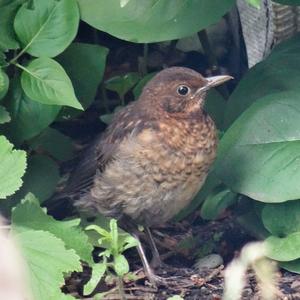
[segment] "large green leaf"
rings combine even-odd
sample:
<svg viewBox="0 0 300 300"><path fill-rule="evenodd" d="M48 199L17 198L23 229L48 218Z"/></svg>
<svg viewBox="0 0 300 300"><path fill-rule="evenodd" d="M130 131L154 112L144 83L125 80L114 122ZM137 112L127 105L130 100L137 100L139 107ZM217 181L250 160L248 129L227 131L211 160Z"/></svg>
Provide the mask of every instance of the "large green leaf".
<svg viewBox="0 0 300 300"><path fill-rule="evenodd" d="M220 213L221 213L228 207L234 203L237 199L237 195L229 190L229 189L223 186L218 187L214 189L214 190L206 199L202 206L201 211L201 217L205 219L212 220L218 217Z"/></svg>
<svg viewBox="0 0 300 300"><path fill-rule="evenodd" d="M268 256L272 259L285 262L286 261L291 261L300 258L300 250L299 252L300 244L300 232L295 232L283 238L280 238L276 236L271 236L266 239L264 243L267 247L268 251Z"/></svg>
<svg viewBox="0 0 300 300"><path fill-rule="evenodd" d="M52 0L34 0L32 6L28 7L29 3L25 3L19 10L15 18L14 25L15 30L23 48L30 54L38 57L42 56L53 57L62 52L71 42L75 37L77 32L79 21L79 12L76 0L62 0L58 1Z"/></svg>
<svg viewBox="0 0 300 300"><path fill-rule="evenodd" d="M4 199L8 196L12 195L19 189L22 184L22 180L21 179L25 172L26 166L26 152L19 150L13 150L13 145L9 143L9 142L4 136L0 136L0 179L1 177L0 184L0 199Z"/></svg>
<svg viewBox="0 0 300 300"><path fill-rule="evenodd" d="M261 240L266 238L271 235L270 234L265 228L263 224L260 216L258 216L258 215L254 209L250 209L248 212L238 216L237 220L240 225L243 226L246 231L256 238Z"/></svg>
<svg viewBox="0 0 300 300"><path fill-rule="evenodd" d="M262 62L253 67L250 71L248 71L230 97L225 112L225 126L229 127L239 115L249 107L253 102L262 97L276 92L296 90L300 92L299 84L300 76L300 58L299 54L300 48L300 35L283 43L274 48L270 56Z"/></svg>
<svg viewBox="0 0 300 300"><path fill-rule="evenodd" d="M205 105L204 108L214 121L218 129L222 130L224 127L224 114L226 106L226 102L224 98L217 90L213 89L211 90L210 90L205 101Z"/></svg>
<svg viewBox="0 0 300 300"><path fill-rule="evenodd" d="M81 267L79 257L73 249L67 250L62 240L56 237L52 234L48 232L39 230L27 230L14 235L19 245L28 267L29 278L34 300L55 300L59 299L62 300L73 299L62 293L60 288L64 283L64 274L74 271L80 271Z"/></svg>
<svg viewBox="0 0 300 300"><path fill-rule="evenodd" d="M83 107L86 108L90 105L95 98L98 86L102 80L105 68L106 61L106 57L108 53L108 49L98 45L79 43L72 43L57 59L70 77L74 86L76 96L80 101Z"/></svg>
<svg viewBox="0 0 300 300"><path fill-rule="evenodd" d="M281 267L291 272L298 273L299 275L300 271L300 259L296 259L296 260L286 262L282 262L278 265Z"/></svg>
<svg viewBox="0 0 300 300"><path fill-rule="evenodd" d="M15 15L19 7L23 1L21 0L0 0L0 48L5 49L17 49L19 46L18 42L17 42L13 27L13 23Z"/></svg>
<svg viewBox="0 0 300 300"><path fill-rule="evenodd" d="M37 196L40 201L43 201L49 198L53 193L60 177L59 174L59 168L57 164L53 160L46 156L42 155L32 155L28 160L28 167L25 175L23 179L24 183L22 187L14 197L14 199L18 200L24 197L28 193L30 192Z"/></svg>
<svg viewBox="0 0 300 300"><path fill-rule="evenodd" d="M88 236L76 225L71 227L69 221L59 221L55 220L52 216L47 215L44 210L40 206L38 200L30 193L22 202L15 207L12 213L12 221L18 232L22 232L30 229L47 231L53 234L57 237L64 241L65 245L67 249L74 249L81 259L89 263L93 262L91 254L93 249L92 245L88 241Z"/></svg>
<svg viewBox="0 0 300 300"><path fill-rule="evenodd" d="M188 36L210 25L215 23L227 12L231 9L235 2L234 0L171 0L131 0L124 6L120 4L120 0L78 0L80 8L82 20L94 27L122 39L134 42L146 43L177 39L186 36Z"/></svg>
<svg viewBox="0 0 300 300"><path fill-rule="evenodd" d="M299 156L300 150L300 92L275 93L257 101L246 111L245 111L227 131L220 142L218 158L215 167L215 171L221 180L234 191L244 194L254 199L266 202L281 202L300 198L300 160Z"/></svg>
<svg viewBox="0 0 300 300"><path fill-rule="evenodd" d="M21 78L22 87L28 97L35 101L45 104L54 105L65 105L80 109L82 109L82 107L75 95L71 80L69 78L59 63L54 60L47 58L39 58L31 61L27 67L23 67L23 72Z"/></svg>
<svg viewBox="0 0 300 300"><path fill-rule="evenodd" d="M266 204L262 210L261 216L264 225L273 235L282 237L295 232L300 231L300 200L290 201L284 203L276 204Z"/></svg>
<svg viewBox="0 0 300 300"><path fill-rule="evenodd" d="M60 109L60 106L54 105L48 105L37 102L32 100L25 95L21 88L19 80L13 81L13 86L10 93L7 95L8 109L12 117L12 121L7 126L7 133L10 138L17 143L21 143L25 140L31 139L38 134L52 123L55 119Z"/></svg>
<svg viewBox="0 0 300 300"><path fill-rule="evenodd" d="M49 127L44 130L41 134L32 140L28 142L31 149L38 151L46 152L56 159L62 161L69 160L74 157L75 153L71 138L54 129Z"/></svg>

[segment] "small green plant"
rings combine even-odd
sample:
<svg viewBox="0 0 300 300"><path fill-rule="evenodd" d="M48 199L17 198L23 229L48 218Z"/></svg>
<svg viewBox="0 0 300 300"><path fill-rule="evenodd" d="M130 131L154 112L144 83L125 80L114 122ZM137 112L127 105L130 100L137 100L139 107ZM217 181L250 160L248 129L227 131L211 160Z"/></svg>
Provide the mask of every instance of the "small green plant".
<svg viewBox="0 0 300 300"><path fill-rule="evenodd" d="M118 231L117 222L115 219L111 219L109 225L109 231L104 229L97 225L89 225L85 230L93 230L97 232L100 236L98 243L100 247L105 249L97 255L101 259L99 263L95 263L93 267L92 275L90 280L84 288L84 294L88 295L93 292L98 283L104 276L112 273L111 271L116 274L118 281L118 286L121 297L124 298L123 283L123 276L129 272L129 265L127 260L125 256L123 255L124 251L130 248L138 246L138 241L133 237L127 233Z"/></svg>
<svg viewBox="0 0 300 300"><path fill-rule="evenodd" d="M107 89L113 91L117 93L121 101L121 105L124 106L125 104L125 96L138 82L141 79L139 74L135 72L131 72L121 76L116 76L109 79L104 83L106 88Z"/></svg>

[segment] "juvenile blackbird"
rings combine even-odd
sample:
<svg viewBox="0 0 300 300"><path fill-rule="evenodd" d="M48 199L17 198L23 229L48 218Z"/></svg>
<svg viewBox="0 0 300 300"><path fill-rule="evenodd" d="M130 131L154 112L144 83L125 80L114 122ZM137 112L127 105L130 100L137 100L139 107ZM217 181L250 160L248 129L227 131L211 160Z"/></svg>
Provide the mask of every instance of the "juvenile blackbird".
<svg viewBox="0 0 300 300"><path fill-rule="evenodd" d="M214 123L203 109L206 93L210 88L221 84L229 80L231 76L219 76L204 78L198 73L190 69L181 67L173 67L161 71L145 86L139 99L115 114L113 121L99 138L95 140L73 173L65 191L73 200L76 207L94 214L98 213L119 219L131 220L135 223L143 225L147 228L168 221L190 202L203 184L216 155L217 141L217 135ZM151 281L154 281L154 276L144 254L141 245L138 249L142 258L145 270ZM150 234L149 238L154 257L159 260L158 254Z"/></svg>

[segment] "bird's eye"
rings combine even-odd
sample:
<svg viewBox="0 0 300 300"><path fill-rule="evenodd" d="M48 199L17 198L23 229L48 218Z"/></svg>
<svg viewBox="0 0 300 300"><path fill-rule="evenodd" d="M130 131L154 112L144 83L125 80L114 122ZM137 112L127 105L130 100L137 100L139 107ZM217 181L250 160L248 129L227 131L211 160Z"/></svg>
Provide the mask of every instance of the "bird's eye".
<svg viewBox="0 0 300 300"><path fill-rule="evenodd" d="M182 96L185 96L189 94L190 92L190 88L184 85L180 85L177 89L177 93Z"/></svg>

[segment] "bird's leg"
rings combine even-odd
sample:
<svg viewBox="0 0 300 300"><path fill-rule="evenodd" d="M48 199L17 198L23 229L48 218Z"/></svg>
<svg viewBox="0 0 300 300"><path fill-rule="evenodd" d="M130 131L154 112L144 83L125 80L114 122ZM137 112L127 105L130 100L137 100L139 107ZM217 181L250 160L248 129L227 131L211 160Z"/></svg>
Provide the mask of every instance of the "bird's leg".
<svg viewBox="0 0 300 300"><path fill-rule="evenodd" d="M134 233L131 234L138 240L137 250L142 262L145 273L152 285L156 287L156 277L153 271L150 266L141 243L139 238L138 234Z"/></svg>
<svg viewBox="0 0 300 300"><path fill-rule="evenodd" d="M156 275L150 265L145 254L145 252L140 241L139 236L137 232L132 232L132 235L138 240L138 244L137 249L143 265L144 270L146 274L146 275L153 287L157 288L159 286L164 285L162 286L177 285L178 283L178 277L174 277L164 278ZM152 244L151 248L153 247L152 251L154 256L153 259L156 260L157 265L162 263L157 249L150 231L147 227L146 233L148 231L147 235L149 234L151 238L150 240Z"/></svg>
<svg viewBox="0 0 300 300"><path fill-rule="evenodd" d="M162 266L162 261L160 257L159 253L154 240L153 236L149 227L145 227L145 232L148 239L150 248L152 253L152 258L151 265L154 269Z"/></svg>

